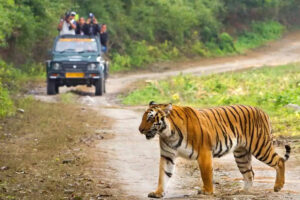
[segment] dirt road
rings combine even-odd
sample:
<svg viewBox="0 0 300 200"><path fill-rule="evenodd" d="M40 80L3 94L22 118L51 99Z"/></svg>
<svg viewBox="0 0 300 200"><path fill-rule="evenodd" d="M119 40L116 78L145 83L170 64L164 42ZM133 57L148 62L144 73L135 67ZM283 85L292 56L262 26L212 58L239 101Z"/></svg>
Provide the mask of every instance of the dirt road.
<svg viewBox="0 0 300 200"><path fill-rule="evenodd" d="M138 133L138 128L144 108L138 107L126 107L119 104L116 97L120 92L125 90L128 86L138 80L153 79L163 78L181 73L189 73L200 76L212 73L216 73L228 71L240 70L252 67L260 67L266 65L272 66L296 62L300 62L300 32L291 34L279 41L271 44L247 55L230 58L224 58L212 60L203 64L200 64L196 62L191 64L191 68L185 67L171 71L156 73L133 74L125 76L120 75L110 78L107 83L107 94L102 97L97 97L93 96L93 88L75 89L75 94L77 94L77 101L83 105L93 107L95 111L116 120L111 131L114 137L99 142L95 151L91 155L94 159L93 166L89 169L91 174L95 174L96 178L108 183L112 186L113 195L106 198L119 199L146 199L148 193L154 190L157 183L159 157L158 138L148 141ZM286 171L286 184L283 190L276 194L272 190L275 179L275 170L254 159L253 166L255 173L255 178L253 192L245 193L239 191L242 185L242 177L235 164L232 153L222 158L214 160L214 181L216 190L215 195L210 197L197 195L197 190L200 186L199 171L195 162L188 161L180 159L176 160L176 172L170 183L166 198L185 199L201 198L206 199L300 199L300 154L293 153L287 164ZM58 101L59 97L47 96L44 94L36 94L35 98L45 101ZM106 176L100 177L96 177L99 171L104 172ZM62 88L61 92L67 92L71 89ZM105 159L106 165L102 164ZM282 149L277 150L282 153Z"/></svg>

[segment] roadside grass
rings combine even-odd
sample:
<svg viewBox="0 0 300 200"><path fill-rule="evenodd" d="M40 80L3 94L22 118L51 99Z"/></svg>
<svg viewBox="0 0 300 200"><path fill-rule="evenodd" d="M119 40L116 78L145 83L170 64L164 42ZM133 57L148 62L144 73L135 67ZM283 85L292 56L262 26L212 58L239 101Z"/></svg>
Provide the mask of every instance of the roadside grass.
<svg viewBox="0 0 300 200"><path fill-rule="evenodd" d="M1 107L0 112L0 117L3 116L8 116L13 114L14 113L14 109L13 102L9 95L9 93L7 89L3 87L2 86L1 81L0 84L0 109Z"/></svg>
<svg viewBox="0 0 300 200"><path fill-rule="evenodd" d="M27 71L22 71L16 68L12 65L7 63L0 59L0 119L7 116L11 116L15 114L16 108L14 100L14 96L21 92L25 92L29 88L30 88L38 82L45 80L45 73L41 65L32 65L31 67L27 67Z"/></svg>
<svg viewBox="0 0 300 200"><path fill-rule="evenodd" d="M65 92L67 93L63 93L59 95L59 97L61 101L61 102L66 104L71 103L75 101L75 96L74 94L70 92Z"/></svg>
<svg viewBox="0 0 300 200"><path fill-rule="evenodd" d="M285 107L289 103L300 105L300 64L292 64L288 65L275 67L266 67L258 69L252 69L240 72L231 72L200 77L189 75L180 75L164 80L157 81L155 80L145 83L139 88L121 97L124 104L129 105L147 105L149 101L153 100L159 103L166 103L170 102L181 105L188 105L201 108L225 105L238 104L242 104L254 106L261 108L269 114L270 116L275 135L294 136L300 137L300 113Z"/></svg>
<svg viewBox="0 0 300 200"><path fill-rule="evenodd" d="M87 144L82 142L87 138L91 146L98 138L94 131L103 128L108 128L109 122L107 119L79 106L73 104L55 103L46 103L35 100L31 97L16 101L16 106L25 110L25 113L18 113L13 117L0 118L0 199L83 199L96 198L97 194L102 190L101 186L97 186L92 177L86 174L84 170L89 161L89 156L85 149Z"/></svg>

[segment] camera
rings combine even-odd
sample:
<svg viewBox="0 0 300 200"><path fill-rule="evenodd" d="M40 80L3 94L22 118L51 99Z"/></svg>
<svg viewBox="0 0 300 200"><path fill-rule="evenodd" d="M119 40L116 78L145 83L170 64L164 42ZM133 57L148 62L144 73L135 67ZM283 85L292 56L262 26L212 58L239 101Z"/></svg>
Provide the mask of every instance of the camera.
<svg viewBox="0 0 300 200"><path fill-rule="evenodd" d="M63 19L69 24L68 27L69 25L69 30L72 30L72 26L70 25L70 21L71 13L70 12L66 12L65 14L65 18Z"/></svg>
<svg viewBox="0 0 300 200"><path fill-rule="evenodd" d="M93 24L94 14L93 13L89 13L90 23Z"/></svg>
<svg viewBox="0 0 300 200"><path fill-rule="evenodd" d="M70 18L71 14L70 12L66 12L65 15L65 19L66 21Z"/></svg>

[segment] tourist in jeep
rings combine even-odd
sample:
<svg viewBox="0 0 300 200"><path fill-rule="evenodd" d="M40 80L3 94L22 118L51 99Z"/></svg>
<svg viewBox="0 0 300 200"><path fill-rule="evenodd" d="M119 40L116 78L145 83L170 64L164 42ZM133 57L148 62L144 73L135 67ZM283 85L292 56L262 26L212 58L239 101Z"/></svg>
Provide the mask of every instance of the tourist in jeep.
<svg viewBox="0 0 300 200"><path fill-rule="evenodd" d="M91 14L90 12L89 17L86 21L86 23L83 28L85 36L86 35L91 36L95 36L99 34L100 32L100 28L98 24L97 20L93 14L92 12Z"/></svg>
<svg viewBox="0 0 300 200"><path fill-rule="evenodd" d="M59 32L60 30L60 35L75 35L76 23L73 16L71 15L75 14L72 12L72 14L69 12L67 12L64 17L64 18L61 19L59 24L58 25L57 29L58 29Z"/></svg>
<svg viewBox="0 0 300 200"><path fill-rule="evenodd" d="M76 30L75 31L77 35L84 35L84 29L85 21L84 17L80 17L76 27Z"/></svg>
<svg viewBox="0 0 300 200"><path fill-rule="evenodd" d="M102 50L104 53L107 51L107 46L108 36L106 24L102 24L100 32L100 38Z"/></svg>
<svg viewBox="0 0 300 200"><path fill-rule="evenodd" d="M75 24L76 26L76 21L75 16L78 14L74 11L71 11L70 14L71 15L71 19Z"/></svg>

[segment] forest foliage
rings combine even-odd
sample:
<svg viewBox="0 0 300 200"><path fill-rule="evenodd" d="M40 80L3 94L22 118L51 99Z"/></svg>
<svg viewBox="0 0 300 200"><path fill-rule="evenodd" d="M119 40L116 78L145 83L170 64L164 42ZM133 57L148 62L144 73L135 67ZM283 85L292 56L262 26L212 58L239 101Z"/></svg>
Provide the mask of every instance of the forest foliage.
<svg viewBox="0 0 300 200"><path fill-rule="evenodd" d="M242 52L247 49L259 46L266 41L280 37L285 27L297 25L299 16L300 4L298 0L168 0L65 0L0 0L0 92L1 108L11 105L9 98L10 86L17 83L12 79L8 79L14 73L18 78L20 73L34 75L44 73L44 63L48 56L48 51L51 47L53 40L58 33L56 28L59 21L66 11L74 10L81 16L87 17L89 12L94 13L100 23L108 24L109 40L109 49L108 56L112 62L111 71L122 71L145 67L151 63L187 57L203 56L207 57L228 55ZM6 112L0 112L0 116L12 111L9 107Z"/></svg>
<svg viewBox="0 0 300 200"><path fill-rule="evenodd" d="M0 57L8 62L13 62L17 67L28 70L33 62L40 62L44 61L55 37L58 33L56 27L60 18L67 10L75 10L81 16L85 17L92 11L98 19L99 23L107 23L110 38L109 45L109 56L116 67L122 68L125 63L127 68L144 66L152 62L177 58L181 56L213 56L217 49L221 50L225 48L228 53L235 51L232 42L240 35L252 31L254 22L260 26L264 26L263 21L283 24L284 26L296 24L299 13L300 3L296 0L206 0L148 0L144 1L132 0L50 0L0 0ZM275 23L273 27L278 30Z"/></svg>
<svg viewBox="0 0 300 200"><path fill-rule="evenodd" d="M114 0L110 1L92 0L80 1L76 1L80 7L80 13L84 14L90 11L96 14L100 22L104 22L109 25L110 37L110 57L112 60L112 71L130 70L136 68L142 68L153 62L177 59L183 57L206 56L219 56L237 53L250 47L256 47L264 41L266 37L260 38L260 33L257 27L262 25L265 32L275 32L275 39L282 35L283 26L296 23L299 5L298 1L290 0L286 1L274 0L198 0L149 0L145 1L127 0ZM240 35L244 35L238 43L236 48L234 41ZM254 42L248 46L242 42ZM253 35L246 35L249 31ZM271 30L266 31L265 26Z"/></svg>

